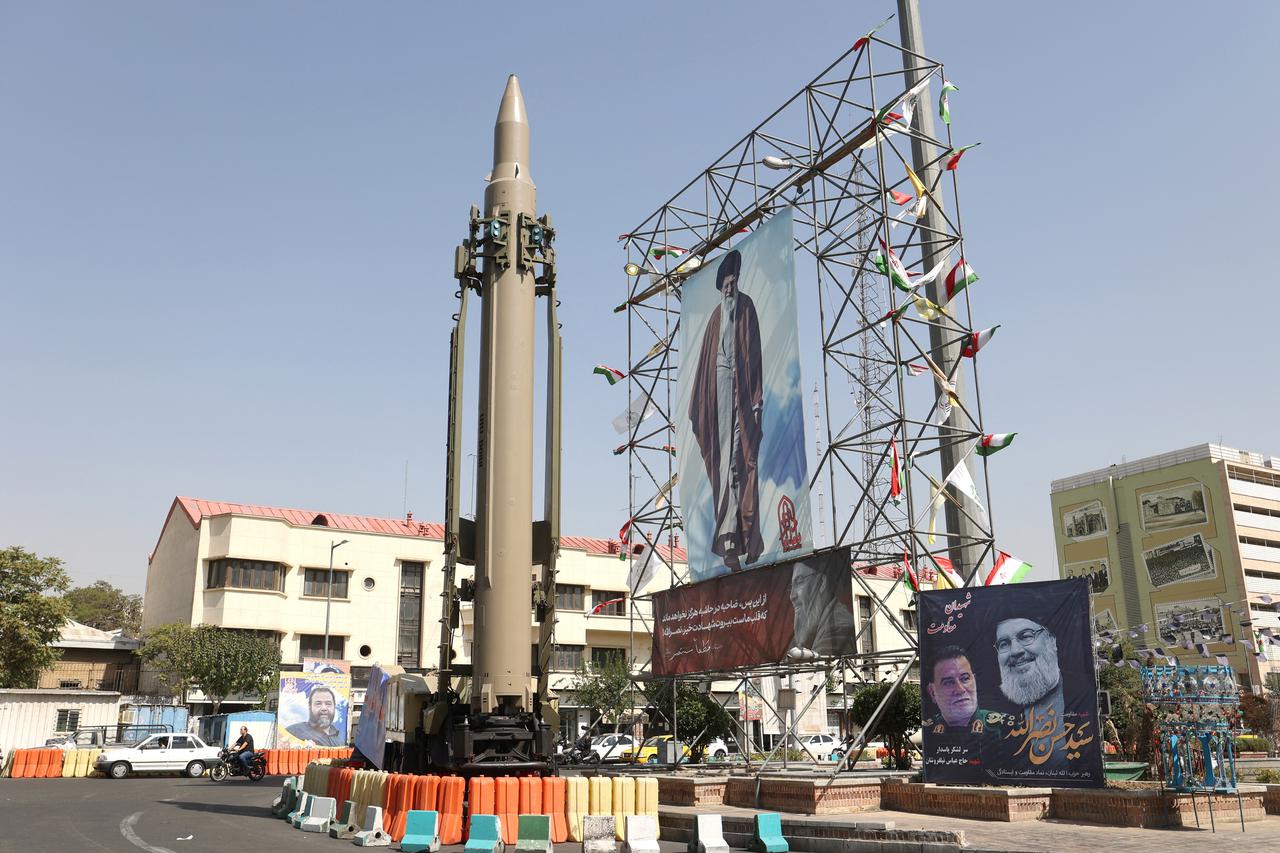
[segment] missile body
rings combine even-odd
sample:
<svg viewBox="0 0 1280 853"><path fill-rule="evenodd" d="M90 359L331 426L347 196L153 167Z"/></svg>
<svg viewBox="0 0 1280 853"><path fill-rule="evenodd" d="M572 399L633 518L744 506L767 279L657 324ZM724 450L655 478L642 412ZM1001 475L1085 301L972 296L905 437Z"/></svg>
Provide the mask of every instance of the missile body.
<svg viewBox="0 0 1280 853"><path fill-rule="evenodd" d="M482 316L477 445L476 566L472 695L472 710L484 713L509 713L532 710L530 637L533 552L532 513L535 311L535 274L507 261L500 249L486 253L482 273ZM530 132L519 82L513 74L508 80L495 123L493 167L485 194L482 216L490 220L489 248L517 239L522 214L531 220L536 214L536 190L529 173Z"/></svg>

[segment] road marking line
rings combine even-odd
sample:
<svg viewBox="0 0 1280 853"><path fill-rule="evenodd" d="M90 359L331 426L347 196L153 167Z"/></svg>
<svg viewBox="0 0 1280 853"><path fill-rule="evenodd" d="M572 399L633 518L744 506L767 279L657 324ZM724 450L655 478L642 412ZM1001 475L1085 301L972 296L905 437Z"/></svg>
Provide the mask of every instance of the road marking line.
<svg viewBox="0 0 1280 853"><path fill-rule="evenodd" d="M132 844L148 853L175 853L167 848L154 846L147 843L140 838L133 828L143 814L140 810L121 821L120 828L121 835Z"/></svg>

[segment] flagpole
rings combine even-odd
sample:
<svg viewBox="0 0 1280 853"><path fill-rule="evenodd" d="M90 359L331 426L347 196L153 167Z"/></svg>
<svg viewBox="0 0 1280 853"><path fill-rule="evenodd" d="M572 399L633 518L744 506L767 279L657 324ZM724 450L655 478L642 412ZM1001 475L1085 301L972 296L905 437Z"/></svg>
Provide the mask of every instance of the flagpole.
<svg viewBox="0 0 1280 853"><path fill-rule="evenodd" d="M946 525L949 558L958 574L967 580L975 570L980 553L973 541L987 538L987 533L958 508L958 501L966 499L944 480L959 464L967 467L972 441L954 442L950 439L959 432L972 432L964 423L962 376L955 368L961 354L959 342L949 345L944 344L942 320L928 323L931 356L946 377L954 377L954 392L958 402L939 430L940 457L945 488L951 488L955 501L944 501L944 517ZM919 137L935 138L932 102L926 87L920 98L920 107L914 111L913 121L920 134L912 134L911 142L914 171L927 188L938 183L935 146ZM925 55L918 0L896 0L902 47L912 54ZM943 258L929 235L945 232L945 223L941 221L941 193L933 193L921 223L925 237L921 241L923 269L933 269ZM909 91L924 77L924 70L914 67L911 55L904 52L904 79ZM936 277L927 287L930 299L937 304L946 304L942 277ZM947 403L947 391L939 385L937 391L939 407Z"/></svg>

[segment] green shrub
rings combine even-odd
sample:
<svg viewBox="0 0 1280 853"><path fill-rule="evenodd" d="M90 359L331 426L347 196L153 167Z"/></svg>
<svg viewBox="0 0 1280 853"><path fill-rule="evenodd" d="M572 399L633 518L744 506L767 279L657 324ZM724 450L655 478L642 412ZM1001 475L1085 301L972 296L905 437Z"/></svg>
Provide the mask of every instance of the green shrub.
<svg viewBox="0 0 1280 853"><path fill-rule="evenodd" d="M1261 769L1254 776L1254 781L1265 784L1271 784L1280 783L1280 770L1270 769Z"/></svg>
<svg viewBox="0 0 1280 853"><path fill-rule="evenodd" d="M1270 746L1268 740L1262 737L1251 735L1243 735L1235 739L1234 744L1236 752L1267 752Z"/></svg>

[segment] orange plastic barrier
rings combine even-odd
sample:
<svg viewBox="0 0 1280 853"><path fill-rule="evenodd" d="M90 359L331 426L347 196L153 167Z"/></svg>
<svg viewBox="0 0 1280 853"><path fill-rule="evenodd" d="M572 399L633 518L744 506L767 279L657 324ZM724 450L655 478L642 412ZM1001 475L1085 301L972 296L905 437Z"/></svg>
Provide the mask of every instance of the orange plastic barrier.
<svg viewBox="0 0 1280 853"><path fill-rule="evenodd" d="M440 819L439 837L442 845L455 845L462 842L463 812L463 797L466 783L463 778L455 776L442 778L439 790Z"/></svg>
<svg viewBox="0 0 1280 853"><path fill-rule="evenodd" d="M551 839L553 843L562 843L568 840L568 829L566 807L567 779L560 777L558 778L541 778L542 792L542 813L551 816Z"/></svg>
<svg viewBox="0 0 1280 853"><path fill-rule="evenodd" d="M51 752L51 758L48 778L58 778L62 777L64 763L68 755L68 751L54 748Z"/></svg>
<svg viewBox="0 0 1280 853"><path fill-rule="evenodd" d="M287 758L288 764L288 775L300 775L302 772L303 764L302 759L303 751L299 749L289 749Z"/></svg>
<svg viewBox="0 0 1280 853"><path fill-rule="evenodd" d="M542 786L540 777L522 777L518 779L519 790L519 807L518 814L531 815L543 814L542 803Z"/></svg>
<svg viewBox="0 0 1280 853"><path fill-rule="evenodd" d="M35 750L36 754L35 772L29 774L29 777L36 778L46 778L50 759L48 748Z"/></svg>
<svg viewBox="0 0 1280 853"><path fill-rule="evenodd" d="M418 777L407 774L394 774L398 781L395 798L396 806L389 832L394 842L399 842L403 838L407 822L407 813L411 809Z"/></svg>
<svg viewBox="0 0 1280 853"><path fill-rule="evenodd" d="M427 775L419 778L415 791L412 809L424 811L438 811L437 806L440 777L433 775Z"/></svg>
<svg viewBox="0 0 1280 853"><path fill-rule="evenodd" d="M26 749L19 749L14 752L13 765L10 776L13 778L26 778L30 751Z"/></svg>
<svg viewBox="0 0 1280 853"><path fill-rule="evenodd" d="M336 768L328 774L326 782L325 796L333 799L338 803L343 802L337 799L337 795L340 781L340 774Z"/></svg>
<svg viewBox="0 0 1280 853"><path fill-rule="evenodd" d="M495 788L494 779L490 777L474 777L469 780L468 787L468 815L495 814ZM439 799L443 802L444 786L448 778L441 779ZM464 822L463 838L468 838L470 820Z"/></svg>
<svg viewBox="0 0 1280 853"><path fill-rule="evenodd" d="M500 777L495 780L495 812L500 818L502 839L506 845L514 845L518 837L519 793L519 779L512 777Z"/></svg>

